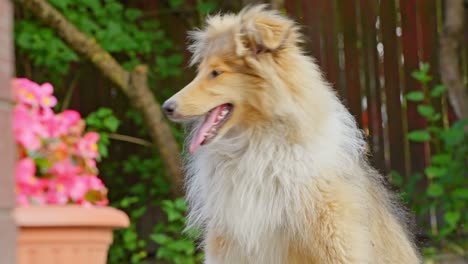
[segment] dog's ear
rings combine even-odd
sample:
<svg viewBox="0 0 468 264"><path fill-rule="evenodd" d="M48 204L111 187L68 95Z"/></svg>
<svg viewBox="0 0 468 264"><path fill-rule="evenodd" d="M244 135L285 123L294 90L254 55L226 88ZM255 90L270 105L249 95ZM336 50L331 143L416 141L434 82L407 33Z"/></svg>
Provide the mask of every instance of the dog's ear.
<svg viewBox="0 0 468 264"><path fill-rule="evenodd" d="M294 25L292 21L272 11L265 11L257 12L253 11L247 11L244 15L243 23L240 28L240 31L236 39L237 51L238 55L245 55L245 51L250 51L251 54L259 54L265 52L273 52L278 50L285 44Z"/></svg>

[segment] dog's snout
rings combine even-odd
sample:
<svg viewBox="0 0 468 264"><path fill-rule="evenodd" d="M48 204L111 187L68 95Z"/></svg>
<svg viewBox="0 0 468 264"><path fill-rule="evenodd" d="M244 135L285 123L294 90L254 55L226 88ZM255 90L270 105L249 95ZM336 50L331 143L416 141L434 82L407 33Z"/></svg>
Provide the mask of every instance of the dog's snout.
<svg viewBox="0 0 468 264"><path fill-rule="evenodd" d="M176 109L176 102L168 100L168 101L165 102L162 107L166 115L170 116L173 115Z"/></svg>

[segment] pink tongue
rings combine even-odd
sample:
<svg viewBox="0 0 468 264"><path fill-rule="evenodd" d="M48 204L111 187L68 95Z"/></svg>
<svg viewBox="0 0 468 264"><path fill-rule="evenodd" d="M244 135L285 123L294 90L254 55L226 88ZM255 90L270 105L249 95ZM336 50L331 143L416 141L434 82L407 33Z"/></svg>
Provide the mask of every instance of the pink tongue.
<svg viewBox="0 0 468 264"><path fill-rule="evenodd" d="M221 105L211 110L211 111L205 118L204 123L201 125L193 136L189 147L189 151L192 153L202 144L206 136L204 136L211 128L215 122L217 118L221 112L225 107L225 105Z"/></svg>

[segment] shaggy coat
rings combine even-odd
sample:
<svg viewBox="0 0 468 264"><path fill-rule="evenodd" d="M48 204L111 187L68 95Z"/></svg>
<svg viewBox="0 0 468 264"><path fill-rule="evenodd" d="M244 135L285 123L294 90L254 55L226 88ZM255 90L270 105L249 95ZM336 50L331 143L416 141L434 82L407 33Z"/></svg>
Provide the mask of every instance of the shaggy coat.
<svg viewBox="0 0 468 264"><path fill-rule="evenodd" d="M216 15L208 18L204 29L191 33L192 64L198 65L198 74L192 82L165 103L166 110L174 121L190 121L193 128L191 151L187 156L187 198L190 206L189 226L204 229L204 247L207 264L240 264L369 263L407 264L420 263L420 258L407 227L406 216L394 195L385 188L382 176L367 164L364 138L352 116L339 100L331 87L324 79L313 59L305 55L299 46L302 38L297 25L289 19L261 5L244 9L238 14ZM216 129L214 139L201 138L201 147L194 138L213 111L226 103L231 107L226 121Z"/></svg>

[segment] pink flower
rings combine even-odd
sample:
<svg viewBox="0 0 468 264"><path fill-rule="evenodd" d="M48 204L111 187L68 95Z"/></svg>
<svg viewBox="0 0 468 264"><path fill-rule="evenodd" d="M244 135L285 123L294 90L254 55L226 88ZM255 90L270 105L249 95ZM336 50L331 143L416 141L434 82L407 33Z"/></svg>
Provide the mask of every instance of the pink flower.
<svg viewBox="0 0 468 264"><path fill-rule="evenodd" d="M87 201L86 195L92 191L101 192L101 194L106 192L106 188L102 182L97 176L91 175L82 175L73 178L69 183L68 189L69 191L69 197L74 201L79 203ZM101 197L94 197L98 201L105 202L102 200L108 200Z"/></svg>
<svg viewBox="0 0 468 264"><path fill-rule="evenodd" d="M57 99L52 95L54 90L52 85L49 83L44 83L37 89L38 93L38 101L39 105L45 108L50 108L54 107L57 103Z"/></svg>
<svg viewBox="0 0 468 264"><path fill-rule="evenodd" d="M98 155L98 148L97 143L99 139L99 134L95 132L88 132L88 133L84 135L82 139L77 143L77 149L78 155L88 158L94 159L99 156Z"/></svg>
<svg viewBox="0 0 468 264"><path fill-rule="evenodd" d="M72 127L74 126L81 120L81 116L79 112L72 110L66 110L59 114L58 116L60 121L59 123L60 127L59 127L62 132L63 130L63 134L67 134Z"/></svg>
<svg viewBox="0 0 468 264"><path fill-rule="evenodd" d="M47 190L45 196L45 197L47 204L55 204L62 205L67 203L69 199L68 197L66 185L70 180L71 179L51 179L53 180L48 180L47 186Z"/></svg>
<svg viewBox="0 0 468 264"><path fill-rule="evenodd" d="M38 182L35 176L36 170L36 166L34 162L31 158L27 157L20 160L16 163L15 173L15 177L18 184L25 184L34 185Z"/></svg>
<svg viewBox="0 0 468 264"><path fill-rule="evenodd" d="M37 204L43 204L44 200L42 196L42 190L44 185L43 181L35 176L36 170L36 166L34 162L31 158L26 157L18 161L16 165L15 172L17 195L17 203L21 205L29 205L31 202Z"/></svg>
<svg viewBox="0 0 468 264"><path fill-rule="evenodd" d="M101 179L96 176L92 175L90 176L88 176L88 182L90 189L95 190L102 190L106 189L104 184Z"/></svg>
<svg viewBox="0 0 468 264"><path fill-rule="evenodd" d="M84 199L84 197L89 190L90 189L89 184L87 180L88 177L83 175L78 177L74 178L73 182L70 187L69 189L69 193L70 197L71 198L75 201L85 200Z"/></svg>
<svg viewBox="0 0 468 264"><path fill-rule="evenodd" d="M39 97L37 92L39 88L38 84L29 80L25 78L18 78L13 81L14 95L17 102L32 105L37 105L37 104Z"/></svg>
<svg viewBox="0 0 468 264"><path fill-rule="evenodd" d="M57 103L57 99L53 95L53 86L49 83L45 83L41 85L38 84L25 78L18 78L13 81L13 85L15 98L18 102L27 104L35 107L40 106L44 108L49 108L54 107Z"/></svg>
<svg viewBox="0 0 468 264"><path fill-rule="evenodd" d="M43 125L39 121L39 114L37 111L28 109L22 105L17 105L14 110L14 114L13 127L16 141L26 148L33 150L39 149L41 145L41 137L47 136L47 132Z"/></svg>
<svg viewBox="0 0 468 264"><path fill-rule="evenodd" d="M37 190L36 192L32 193L26 193L19 191L16 198L17 204L21 206L36 205L42 205L46 204L46 200L42 191L43 190Z"/></svg>
<svg viewBox="0 0 468 264"><path fill-rule="evenodd" d="M49 159L53 162L55 163L69 158L70 152L68 145L62 141L53 141L48 144L47 152L48 151L50 151Z"/></svg>
<svg viewBox="0 0 468 264"><path fill-rule="evenodd" d="M57 137L63 136L69 133L70 129L74 126L81 120L81 116L77 111L71 110L66 110L60 114L52 116L49 118L44 118L44 123L49 133L50 137L56 138Z"/></svg>
<svg viewBox="0 0 468 264"><path fill-rule="evenodd" d="M49 173L56 177L61 178L68 178L75 177L81 173L82 172L82 168L72 163L70 159L65 159L65 160L58 162L55 163L49 168L48 173Z"/></svg>

